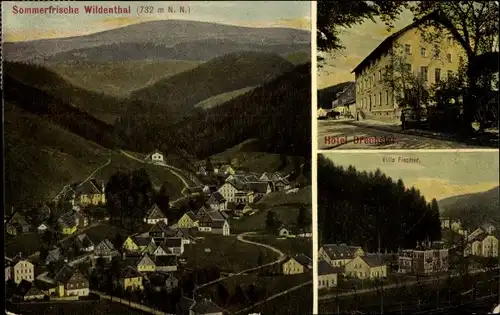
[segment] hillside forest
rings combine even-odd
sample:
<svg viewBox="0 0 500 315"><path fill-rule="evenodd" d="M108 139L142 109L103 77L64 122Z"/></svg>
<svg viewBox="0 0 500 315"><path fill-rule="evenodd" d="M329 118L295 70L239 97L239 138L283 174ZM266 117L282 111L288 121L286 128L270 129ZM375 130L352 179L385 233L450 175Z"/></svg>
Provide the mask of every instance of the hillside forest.
<svg viewBox="0 0 500 315"><path fill-rule="evenodd" d="M374 172L359 171L352 166L346 168L336 165L323 155L318 155L318 215L319 243L343 243L360 246L370 252L392 252L405 248L414 248L418 242L440 240L441 236L438 202L434 199L429 203L414 187L410 188L406 187L401 179L395 181L378 170Z"/></svg>

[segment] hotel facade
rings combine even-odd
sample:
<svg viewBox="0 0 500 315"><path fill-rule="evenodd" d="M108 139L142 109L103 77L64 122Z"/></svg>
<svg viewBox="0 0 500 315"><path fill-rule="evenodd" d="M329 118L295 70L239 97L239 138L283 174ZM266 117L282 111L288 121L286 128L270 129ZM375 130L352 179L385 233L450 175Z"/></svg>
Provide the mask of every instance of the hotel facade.
<svg viewBox="0 0 500 315"><path fill-rule="evenodd" d="M388 37L359 64L354 68L356 87L356 116L357 120L366 119L371 119L392 121L400 119L401 112L400 101L405 95L400 87L405 77L411 76L415 77L419 76L425 86L430 86L438 81L446 80L447 77L458 71L460 64L464 62L464 55L461 46L450 37L446 37L444 33L438 33L430 26L424 26L425 18L411 24ZM428 40L424 33L428 34L433 31L437 40Z"/></svg>

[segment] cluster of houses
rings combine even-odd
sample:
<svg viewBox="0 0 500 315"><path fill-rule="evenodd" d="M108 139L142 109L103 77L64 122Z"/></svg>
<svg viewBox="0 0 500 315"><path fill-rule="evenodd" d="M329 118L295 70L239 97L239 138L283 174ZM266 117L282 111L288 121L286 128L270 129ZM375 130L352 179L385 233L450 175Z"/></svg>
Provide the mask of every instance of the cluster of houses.
<svg viewBox="0 0 500 315"><path fill-rule="evenodd" d="M459 220L452 220L448 218L441 218L441 225L442 229L448 229L462 236L462 238L458 241L465 241L465 247L463 251L463 256L492 257L498 257L499 249L499 240L494 234L496 231L496 227L489 222L485 222L471 232L463 227Z"/></svg>
<svg viewBox="0 0 500 315"><path fill-rule="evenodd" d="M338 285L339 274L347 278L368 279L385 278L387 275L387 266L377 254L366 253L360 246L351 246L344 244L325 244L319 249L318 256L318 288L321 289L335 287Z"/></svg>

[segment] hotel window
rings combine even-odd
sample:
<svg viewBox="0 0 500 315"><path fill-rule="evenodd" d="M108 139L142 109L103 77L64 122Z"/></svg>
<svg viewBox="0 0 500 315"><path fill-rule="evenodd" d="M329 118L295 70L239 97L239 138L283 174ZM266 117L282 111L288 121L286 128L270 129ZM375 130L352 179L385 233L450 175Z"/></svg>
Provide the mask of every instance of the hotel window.
<svg viewBox="0 0 500 315"><path fill-rule="evenodd" d="M421 47L420 52L420 53L422 57L426 57L426 48Z"/></svg>
<svg viewBox="0 0 500 315"><path fill-rule="evenodd" d="M373 74L373 85L375 85L376 81L376 76L377 75Z"/></svg>
<svg viewBox="0 0 500 315"><path fill-rule="evenodd" d="M385 99L387 106L389 103L389 95L388 91L385 91Z"/></svg>
<svg viewBox="0 0 500 315"><path fill-rule="evenodd" d="M411 55L411 45L409 44L405 44L404 49L405 47L405 54L407 55Z"/></svg>
<svg viewBox="0 0 500 315"><path fill-rule="evenodd" d="M440 74L441 76L441 69L437 68L435 70L435 81L436 83L441 81Z"/></svg>
<svg viewBox="0 0 500 315"><path fill-rule="evenodd" d="M382 72L380 69L378 72L378 81L381 81L382 79Z"/></svg>
<svg viewBox="0 0 500 315"><path fill-rule="evenodd" d="M379 106L383 105L382 104L382 92L379 92Z"/></svg>
<svg viewBox="0 0 500 315"><path fill-rule="evenodd" d="M434 51L434 57L435 59L439 59L440 55L440 50L439 48L435 48Z"/></svg>
<svg viewBox="0 0 500 315"><path fill-rule="evenodd" d="M447 61L451 63L452 61L452 57L451 53L448 53L447 56Z"/></svg>
<svg viewBox="0 0 500 315"><path fill-rule="evenodd" d="M421 77L425 80L423 81L428 81L428 68L425 66L421 66L420 69L420 73Z"/></svg>

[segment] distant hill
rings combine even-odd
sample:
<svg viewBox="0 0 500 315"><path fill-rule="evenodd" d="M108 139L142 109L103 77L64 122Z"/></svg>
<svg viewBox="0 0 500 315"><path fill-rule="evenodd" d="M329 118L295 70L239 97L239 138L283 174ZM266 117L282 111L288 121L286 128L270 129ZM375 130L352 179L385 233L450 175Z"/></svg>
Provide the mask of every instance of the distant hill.
<svg viewBox="0 0 500 315"><path fill-rule="evenodd" d="M332 101L336 99L336 95L339 91L340 92L350 85L354 83L355 82L350 81L346 82L345 82L334 85L317 91L318 103L318 108L331 108L332 106Z"/></svg>
<svg viewBox="0 0 500 315"><path fill-rule="evenodd" d="M136 91L131 94L131 98L150 104L156 104L161 110L167 110L173 115L177 115L181 117L192 110L197 103L219 94L263 84L294 68L293 64L276 55L254 52L238 52L219 57L202 64L195 68L156 82L152 85ZM135 113L135 108L129 108L128 112Z"/></svg>
<svg viewBox="0 0 500 315"><path fill-rule="evenodd" d="M132 92L154 83L159 80L194 68L201 63L197 61L175 60L142 60L138 61L101 62L89 61L74 61L43 63L43 66L57 73L71 84L93 92L103 93L117 97L123 97L127 96Z"/></svg>
<svg viewBox="0 0 500 315"><path fill-rule="evenodd" d="M18 106L28 112L45 118L53 123L86 139L92 141L109 148L114 148L116 143L112 133L112 126L101 121L84 111L67 103L61 99L50 94L35 87L25 84L10 76L12 70L9 70L4 77L3 85L4 89L4 100Z"/></svg>
<svg viewBox="0 0 500 315"><path fill-rule="evenodd" d="M20 89L16 95L20 98L26 99L29 95L28 90L35 89L34 93L38 93L43 92L43 98L51 98L57 100L71 111L76 112L81 111L98 118L101 120L110 124L125 111L128 106L128 101L124 99L111 96L101 93L93 92L71 84L58 74L42 66L29 64L4 62L4 76L9 77L8 82L12 82L13 85L17 85ZM47 106L42 101L39 106ZM10 98L10 95L5 96Z"/></svg>
<svg viewBox="0 0 500 315"><path fill-rule="evenodd" d="M500 186L484 192L461 195L451 197L438 201L442 214L463 221L465 225L473 228L485 221L492 220L500 224L500 204L499 200Z"/></svg>
<svg viewBox="0 0 500 315"><path fill-rule="evenodd" d="M107 180L117 169L128 170L134 170L145 166L154 184L158 188L163 182L168 181L169 193L172 198L180 197L183 186L181 181L165 168L157 166L141 164L73 133L42 116L30 113L18 106L6 101L4 105L5 177L5 201L7 205L23 206L36 202L43 202L52 200L65 185L86 179L94 170L103 165L111 158L110 164L97 172L94 177Z"/></svg>
<svg viewBox="0 0 500 315"><path fill-rule="evenodd" d="M206 38L225 41L227 49L233 49L224 53L231 52L235 49L246 50L249 46L263 48L267 52L286 55L297 52L310 53L310 41L311 35L308 31L286 28L254 28L203 22L180 20L163 20L135 24L123 27L82 36L39 40L23 42L9 42L3 43L3 52L5 60L14 61L30 60L29 61L43 60L60 53L106 45L111 45L132 43L137 44L145 44L147 54L153 54L152 50L149 45L155 45L172 48L178 44L184 43L183 46L176 46L184 60L183 52L191 54L204 54L200 52L189 52L193 47L202 48L208 43ZM220 49L217 43L206 47L206 60L210 59L215 55L209 51ZM131 50L124 49L124 54L131 55ZM120 54L116 54L115 58L120 58Z"/></svg>
<svg viewBox="0 0 500 315"><path fill-rule="evenodd" d="M97 61L101 62L120 61L155 60L176 60L205 61L231 53L243 51L250 51L276 54L285 57L291 52L297 51L301 54L305 54L310 48L310 44L260 44L256 43L242 44L231 40L219 39L205 39L191 42L185 42L170 46L161 45L154 43L128 43L110 44L72 50L60 53L44 58L43 61L57 62L61 62L73 60L78 61Z"/></svg>

